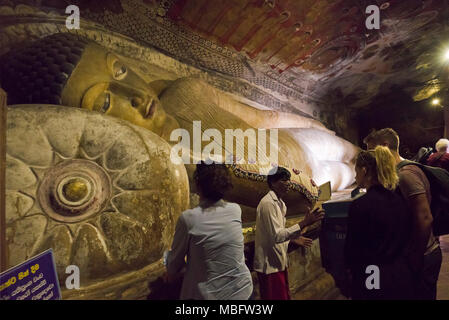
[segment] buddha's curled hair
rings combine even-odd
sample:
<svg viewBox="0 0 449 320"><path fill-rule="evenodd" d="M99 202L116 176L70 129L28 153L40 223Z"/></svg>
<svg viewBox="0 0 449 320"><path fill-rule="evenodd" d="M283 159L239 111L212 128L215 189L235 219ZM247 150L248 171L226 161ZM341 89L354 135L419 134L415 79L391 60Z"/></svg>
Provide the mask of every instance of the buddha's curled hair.
<svg viewBox="0 0 449 320"><path fill-rule="evenodd" d="M0 83L3 89L7 92L8 104L29 104L34 103L57 104L62 104L61 99L62 92L70 76L80 60L85 48L90 41L73 34L65 33L58 33L35 41L20 48L13 49L6 54L0 57Z"/></svg>

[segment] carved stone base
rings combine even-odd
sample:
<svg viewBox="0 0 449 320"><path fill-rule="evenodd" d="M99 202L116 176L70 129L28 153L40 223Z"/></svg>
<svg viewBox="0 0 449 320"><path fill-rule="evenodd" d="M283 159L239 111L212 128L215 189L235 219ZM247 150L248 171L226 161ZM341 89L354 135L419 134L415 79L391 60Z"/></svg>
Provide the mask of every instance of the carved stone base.
<svg viewBox="0 0 449 320"><path fill-rule="evenodd" d="M62 290L62 298L65 300L143 300L147 299L148 295L153 294L159 290L163 290L160 278L165 271L162 261L158 261L139 270L126 273L82 288L78 290Z"/></svg>
<svg viewBox="0 0 449 320"><path fill-rule="evenodd" d="M136 271L127 273L83 288L79 290L66 290L62 291L62 296L64 300L137 300L154 299L158 300L167 299L176 299L179 292L166 292L174 288L180 290L181 280L176 284L169 286L163 283L161 277L164 273L165 269L161 261L153 264ZM340 291L336 288L334 280L322 267L309 274L305 274L300 278L296 277L297 272L291 266L289 270L289 275L291 298L294 300L324 300L341 298ZM257 275L255 272L252 273L256 300L260 298Z"/></svg>

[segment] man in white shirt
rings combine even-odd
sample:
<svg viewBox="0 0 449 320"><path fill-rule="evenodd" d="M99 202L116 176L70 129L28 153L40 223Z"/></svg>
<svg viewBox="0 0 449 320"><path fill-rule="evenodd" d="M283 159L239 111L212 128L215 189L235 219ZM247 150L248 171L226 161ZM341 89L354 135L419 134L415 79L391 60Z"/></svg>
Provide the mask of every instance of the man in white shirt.
<svg viewBox="0 0 449 320"><path fill-rule="evenodd" d="M262 198L257 208L254 269L258 274L260 294L262 300L290 300L287 269L288 264L287 253L288 245L290 240L301 238L304 240L300 235L303 228L324 218L324 211L318 211L308 212L303 220L299 223L285 229L287 207L281 198L288 192L291 174L287 169L279 167L268 175L269 193Z"/></svg>

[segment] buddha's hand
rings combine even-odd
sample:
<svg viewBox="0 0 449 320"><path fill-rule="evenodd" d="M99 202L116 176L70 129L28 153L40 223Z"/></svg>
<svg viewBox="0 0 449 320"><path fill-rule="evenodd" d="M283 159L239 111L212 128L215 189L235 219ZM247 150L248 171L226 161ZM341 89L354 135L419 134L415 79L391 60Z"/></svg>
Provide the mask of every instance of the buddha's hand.
<svg viewBox="0 0 449 320"><path fill-rule="evenodd" d="M325 211L323 209L317 208L316 209L307 213L306 213L304 218L299 224L300 228L302 229L307 226L314 224L314 223L323 219Z"/></svg>
<svg viewBox="0 0 449 320"><path fill-rule="evenodd" d="M306 248L310 248L312 245L313 240L312 239L301 236L291 241L299 246Z"/></svg>

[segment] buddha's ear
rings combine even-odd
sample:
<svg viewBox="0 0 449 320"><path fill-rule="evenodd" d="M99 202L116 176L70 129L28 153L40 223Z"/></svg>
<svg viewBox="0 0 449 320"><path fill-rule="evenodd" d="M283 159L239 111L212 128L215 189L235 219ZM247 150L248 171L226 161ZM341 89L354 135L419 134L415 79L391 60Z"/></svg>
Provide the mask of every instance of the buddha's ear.
<svg viewBox="0 0 449 320"><path fill-rule="evenodd" d="M112 77L116 80L121 80L126 77L128 70L128 69L124 62L121 61L119 57L114 54L109 52L106 57L108 70Z"/></svg>

